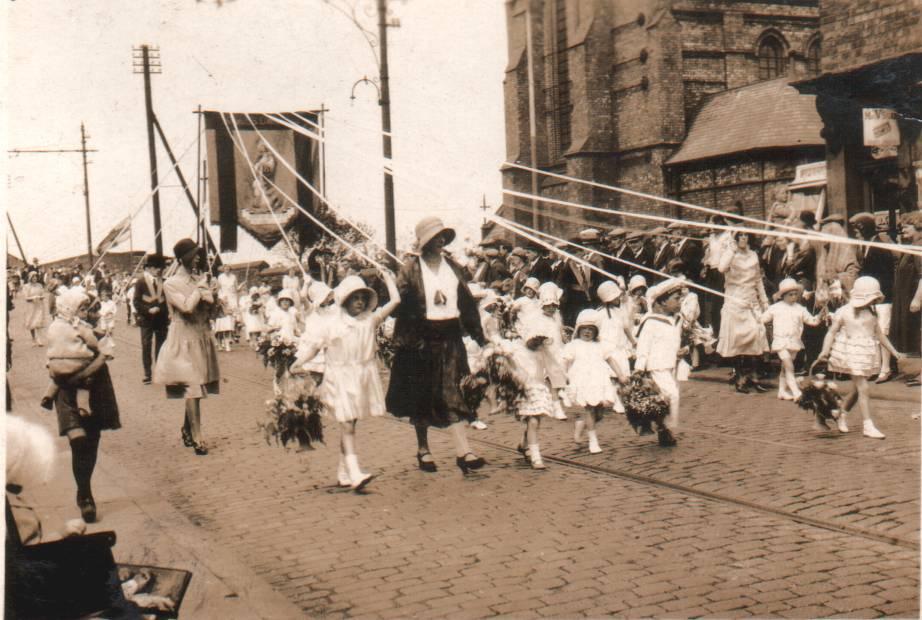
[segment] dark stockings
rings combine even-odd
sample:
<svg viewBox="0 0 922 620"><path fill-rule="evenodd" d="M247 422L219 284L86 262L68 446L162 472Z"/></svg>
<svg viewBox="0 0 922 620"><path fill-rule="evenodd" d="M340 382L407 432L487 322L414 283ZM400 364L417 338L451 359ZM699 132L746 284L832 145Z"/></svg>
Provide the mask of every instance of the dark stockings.
<svg viewBox="0 0 922 620"><path fill-rule="evenodd" d="M96 435L84 435L71 438L70 443L72 458L72 469L77 488L78 499L92 499L91 480L97 461L100 437Z"/></svg>
<svg viewBox="0 0 922 620"><path fill-rule="evenodd" d="M418 450L419 454L424 454L429 452L428 437L428 426L422 425L415 425L415 429L417 438Z"/></svg>

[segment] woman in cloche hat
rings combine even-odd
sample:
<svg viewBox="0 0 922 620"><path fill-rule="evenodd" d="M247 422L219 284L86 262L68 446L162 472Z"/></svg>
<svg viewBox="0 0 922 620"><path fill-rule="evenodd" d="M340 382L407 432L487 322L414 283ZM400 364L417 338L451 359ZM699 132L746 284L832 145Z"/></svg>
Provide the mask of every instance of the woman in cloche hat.
<svg viewBox="0 0 922 620"><path fill-rule="evenodd" d="M395 313L394 341L396 349L386 401L388 410L395 416L409 418L416 430L418 447L417 458L419 469L433 473L437 468L428 445L428 427L451 428L456 451L456 463L463 473L481 468L486 462L472 453L466 437L466 425L476 419L476 414L466 404L460 390L461 379L469 373L466 351L462 339L466 333L482 347L485 343L477 303L468 289L463 270L443 253L443 248L455 238L455 231L445 226L438 217L421 218L415 229L420 254L407 257L398 275L397 281L401 302Z"/></svg>
<svg viewBox="0 0 922 620"><path fill-rule="evenodd" d="M215 291L205 275L199 272L202 254L195 242L187 238L175 243L174 254L178 263L177 271L163 283L163 288L171 318L168 335L158 356L154 372L154 382L166 387L167 398L185 400L185 419L181 434L184 444L193 448L196 454L205 456L208 452L202 438L200 400L210 394L217 394L219 390L219 372L216 342L210 326L210 315L216 300Z"/></svg>

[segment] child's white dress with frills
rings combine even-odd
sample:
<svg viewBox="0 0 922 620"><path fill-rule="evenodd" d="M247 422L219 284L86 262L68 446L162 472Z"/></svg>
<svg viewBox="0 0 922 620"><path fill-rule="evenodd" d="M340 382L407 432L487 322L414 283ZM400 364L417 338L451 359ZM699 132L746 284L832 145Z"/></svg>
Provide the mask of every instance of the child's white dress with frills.
<svg viewBox="0 0 922 620"><path fill-rule="evenodd" d="M612 368L608 363L608 359L616 359L616 350L600 341L584 341L580 339L574 339L563 347L563 359L571 363L567 374L569 382L567 392L572 402L576 405L584 407L610 406L619 401L616 388L612 381Z"/></svg>
<svg viewBox="0 0 922 620"><path fill-rule="evenodd" d="M323 331L317 334L325 352L325 370L323 380L319 387L318 396L324 403L328 411L339 423L361 419L367 415L382 416L386 413L385 396L377 364L376 322L371 312L366 312L356 318L343 311L339 315L324 322Z"/></svg>
<svg viewBox="0 0 922 620"><path fill-rule="evenodd" d="M850 375L867 377L879 372L881 362L880 343L876 335L877 317L867 310L856 311L849 304L838 309L833 318L833 323L840 322L840 327L835 337L830 354L829 369L834 372L846 373Z"/></svg>

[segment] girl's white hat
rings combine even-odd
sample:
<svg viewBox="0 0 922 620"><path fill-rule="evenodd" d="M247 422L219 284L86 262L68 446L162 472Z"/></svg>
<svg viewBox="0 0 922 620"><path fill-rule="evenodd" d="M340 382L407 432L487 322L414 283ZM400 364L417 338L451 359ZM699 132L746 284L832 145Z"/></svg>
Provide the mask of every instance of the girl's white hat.
<svg viewBox="0 0 922 620"><path fill-rule="evenodd" d="M597 334L599 330L599 315L596 311L589 309L580 312L577 317L574 329L574 335L578 334L581 327L594 327Z"/></svg>
<svg viewBox="0 0 922 620"><path fill-rule="evenodd" d="M539 286L538 291L539 302L541 306L552 305L558 305L563 291L553 282L547 282Z"/></svg>
<svg viewBox="0 0 922 620"><path fill-rule="evenodd" d="M293 305L295 300L293 294L290 290L286 289L282 289L277 296L277 300L280 301L284 299L289 300Z"/></svg>
<svg viewBox="0 0 922 620"><path fill-rule="evenodd" d="M333 290L325 283L321 281L313 281L308 289L307 294L308 298L312 305L318 306L325 301Z"/></svg>
<svg viewBox="0 0 922 620"><path fill-rule="evenodd" d="M802 290L802 286L798 282L792 278L785 278L780 282L779 286L778 295L783 296L787 293L793 291L798 291Z"/></svg>
<svg viewBox="0 0 922 620"><path fill-rule="evenodd" d="M360 276L350 275L343 279L334 291L336 302L341 307L351 295L357 292L367 292L369 295L369 301L366 310L370 311L375 309L378 301L376 292L367 286Z"/></svg>
<svg viewBox="0 0 922 620"><path fill-rule="evenodd" d="M541 285L540 281L534 277L530 277L526 279L522 289L531 289L537 293Z"/></svg>
<svg viewBox="0 0 922 620"><path fill-rule="evenodd" d="M862 308L872 304L880 302L884 299L878 280L870 276L863 276L856 279L851 292L850 305L855 308Z"/></svg>
<svg viewBox="0 0 922 620"><path fill-rule="evenodd" d="M632 292L637 289L643 287L647 287L647 282L644 276L640 275L634 275L630 280L628 286L628 292Z"/></svg>
<svg viewBox="0 0 922 620"><path fill-rule="evenodd" d="M57 299L55 306L57 314L63 319L69 321L75 318L77 312L82 305L90 301L89 295L77 288L66 289Z"/></svg>
<svg viewBox="0 0 922 620"><path fill-rule="evenodd" d="M468 288L473 298L479 300L484 299L487 294L487 290L485 290L481 284L477 282L473 282L468 285Z"/></svg>
<svg viewBox="0 0 922 620"><path fill-rule="evenodd" d="M600 300L604 303L609 303L620 297L623 291L619 285L613 281L609 280L602 283L597 290L597 294Z"/></svg>

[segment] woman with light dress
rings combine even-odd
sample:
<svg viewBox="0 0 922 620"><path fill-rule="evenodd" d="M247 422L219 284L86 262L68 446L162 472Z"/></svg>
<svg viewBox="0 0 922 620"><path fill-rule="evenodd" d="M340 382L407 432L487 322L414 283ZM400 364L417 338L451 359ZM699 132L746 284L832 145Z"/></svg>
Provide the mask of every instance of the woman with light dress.
<svg viewBox="0 0 922 620"><path fill-rule="evenodd" d="M178 264L176 272L164 281L163 288L171 319L166 340L157 358L153 379L156 384L164 385L168 399L185 399L185 421L180 433L186 447L192 447L197 455L205 455L209 452L202 438L200 400L218 392L220 379L216 342L210 324L212 309L216 301L216 293L206 275L200 274L201 252L192 239L181 239L173 248Z"/></svg>
<svg viewBox="0 0 922 620"><path fill-rule="evenodd" d="M752 389L765 393L769 389L755 380L754 375L757 358L769 349L765 329L760 320L768 305L758 254L750 248L750 235L742 231L733 234L734 246L728 247L721 253L718 269L723 276L725 297L721 311L720 330L716 352L723 357L733 359L735 370L735 387L738 392L747 393Z"/></svg>

